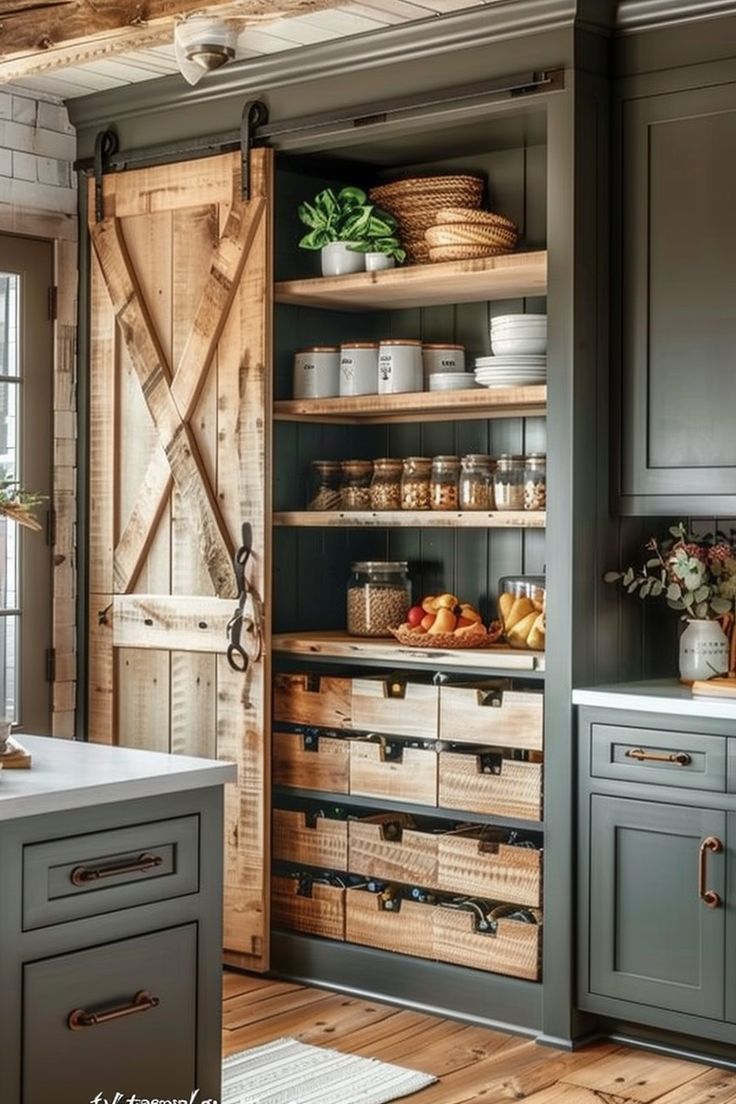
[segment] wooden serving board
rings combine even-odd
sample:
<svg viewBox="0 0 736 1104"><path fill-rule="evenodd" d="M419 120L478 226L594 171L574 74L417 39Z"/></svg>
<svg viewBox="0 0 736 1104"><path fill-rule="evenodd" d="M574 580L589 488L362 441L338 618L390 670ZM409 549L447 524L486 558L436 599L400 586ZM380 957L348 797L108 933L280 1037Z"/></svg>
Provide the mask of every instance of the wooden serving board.
<svg viewBox="0 0 736 1104"><path fill-rule="evenodd" d="M19 742L12 737L10 737L7 743L5 752L0 757L0 764L6 769L30 769L32 765L32 756Z"/></svg>
<svg viewBox="0 0 736 1104"><path fill-rule="evenodd" d="M708 680L695 680L692 684L692 690L694 695L699 696L710 696L727 698L732 697L736 698L736 677L719 677Z"/></svg>

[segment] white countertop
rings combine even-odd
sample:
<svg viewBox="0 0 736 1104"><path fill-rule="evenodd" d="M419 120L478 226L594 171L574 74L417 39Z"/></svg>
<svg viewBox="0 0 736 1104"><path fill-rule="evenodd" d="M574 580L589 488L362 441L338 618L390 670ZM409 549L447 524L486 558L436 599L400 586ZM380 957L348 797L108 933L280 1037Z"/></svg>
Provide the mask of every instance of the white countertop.
<svg viewBox="0 0 736 1104"><path fill-rule="evenodd" d="M31 770L0 770L0 821L41 814L87 807L208 787L235 781L237 772L234 764L212 760L35 736L24 735L16 737L34 758Z"/></svg>
<svg viewBox="0 0 736 1104"><path fill-rule="evenodd" d="M690 688L673 679L658 680L616 684L588 688L574 689L572 699L574 704L655 713L731 721L736 725L736 700L694 696Z"/></svg>

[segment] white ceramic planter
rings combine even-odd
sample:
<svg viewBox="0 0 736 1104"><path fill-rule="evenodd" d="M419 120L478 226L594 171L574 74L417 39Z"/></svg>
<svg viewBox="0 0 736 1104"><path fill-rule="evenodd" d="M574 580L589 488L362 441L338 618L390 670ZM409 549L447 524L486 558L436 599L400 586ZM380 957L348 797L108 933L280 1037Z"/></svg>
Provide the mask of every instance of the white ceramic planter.
<svg viewBox="0 0 736 1104"><path fill-rule="evenodd" d="M680 676L683 682L691 682L697 679L707 679L717 675L724 675L728 673L729 645L727 637L718 621L693 619L688 621L685 629L680 638L679 658Z"/></svg>
<svg viewBox="0 0 736 1104"><path fill-rule="evenodd" d="M323 276L338 276L360 272L365 270L365 255L348 248L348 243L342 242L333 242L321 248L321 270Z"/></svg>
<svg viewBox="0 0 736 1104"><path fill-rule="evenodd" d="M395 267L395 258L380 252L368 252L364 254L365 262L365 269L368 271L376 271L388 269Z"/></svg>

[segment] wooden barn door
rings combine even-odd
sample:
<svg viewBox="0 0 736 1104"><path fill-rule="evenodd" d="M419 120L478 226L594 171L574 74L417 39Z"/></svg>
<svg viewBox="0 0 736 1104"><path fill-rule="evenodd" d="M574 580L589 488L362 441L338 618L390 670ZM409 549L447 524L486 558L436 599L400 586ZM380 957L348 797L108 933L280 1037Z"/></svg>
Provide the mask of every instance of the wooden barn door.
<svg viewBox="0 0 736 1104"><path fill-rule="evenodd" d="M237 762L240 782L226 793L225 948L229 960L256 970L268 966L269 761L270 399L272 153L262 148L251 152L250 199L243 200L239 153L104 176L102 220L95 218L94 181L90 180L91 292L90 575L90 739L126 746L226 759ZM247 523L253 547L245 572L262 610L263 654L243 673L228 665L226 628L236 606L237 588L232 558Z"/></svg>

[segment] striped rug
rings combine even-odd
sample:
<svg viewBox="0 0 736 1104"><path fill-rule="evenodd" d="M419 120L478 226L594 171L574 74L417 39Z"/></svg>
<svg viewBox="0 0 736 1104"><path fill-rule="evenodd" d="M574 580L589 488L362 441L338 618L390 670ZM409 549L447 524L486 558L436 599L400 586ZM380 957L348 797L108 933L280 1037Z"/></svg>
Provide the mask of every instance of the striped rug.
<svg viewBox="0 0 736 1104"><path fill-rule="evenodd" d="M436 1081L435 1077L373 1059L359 1057L305 1044L289 1037L227 1057L223 1062L222 1104L359 1104L384 1104L412 1094Z"/></svg>

